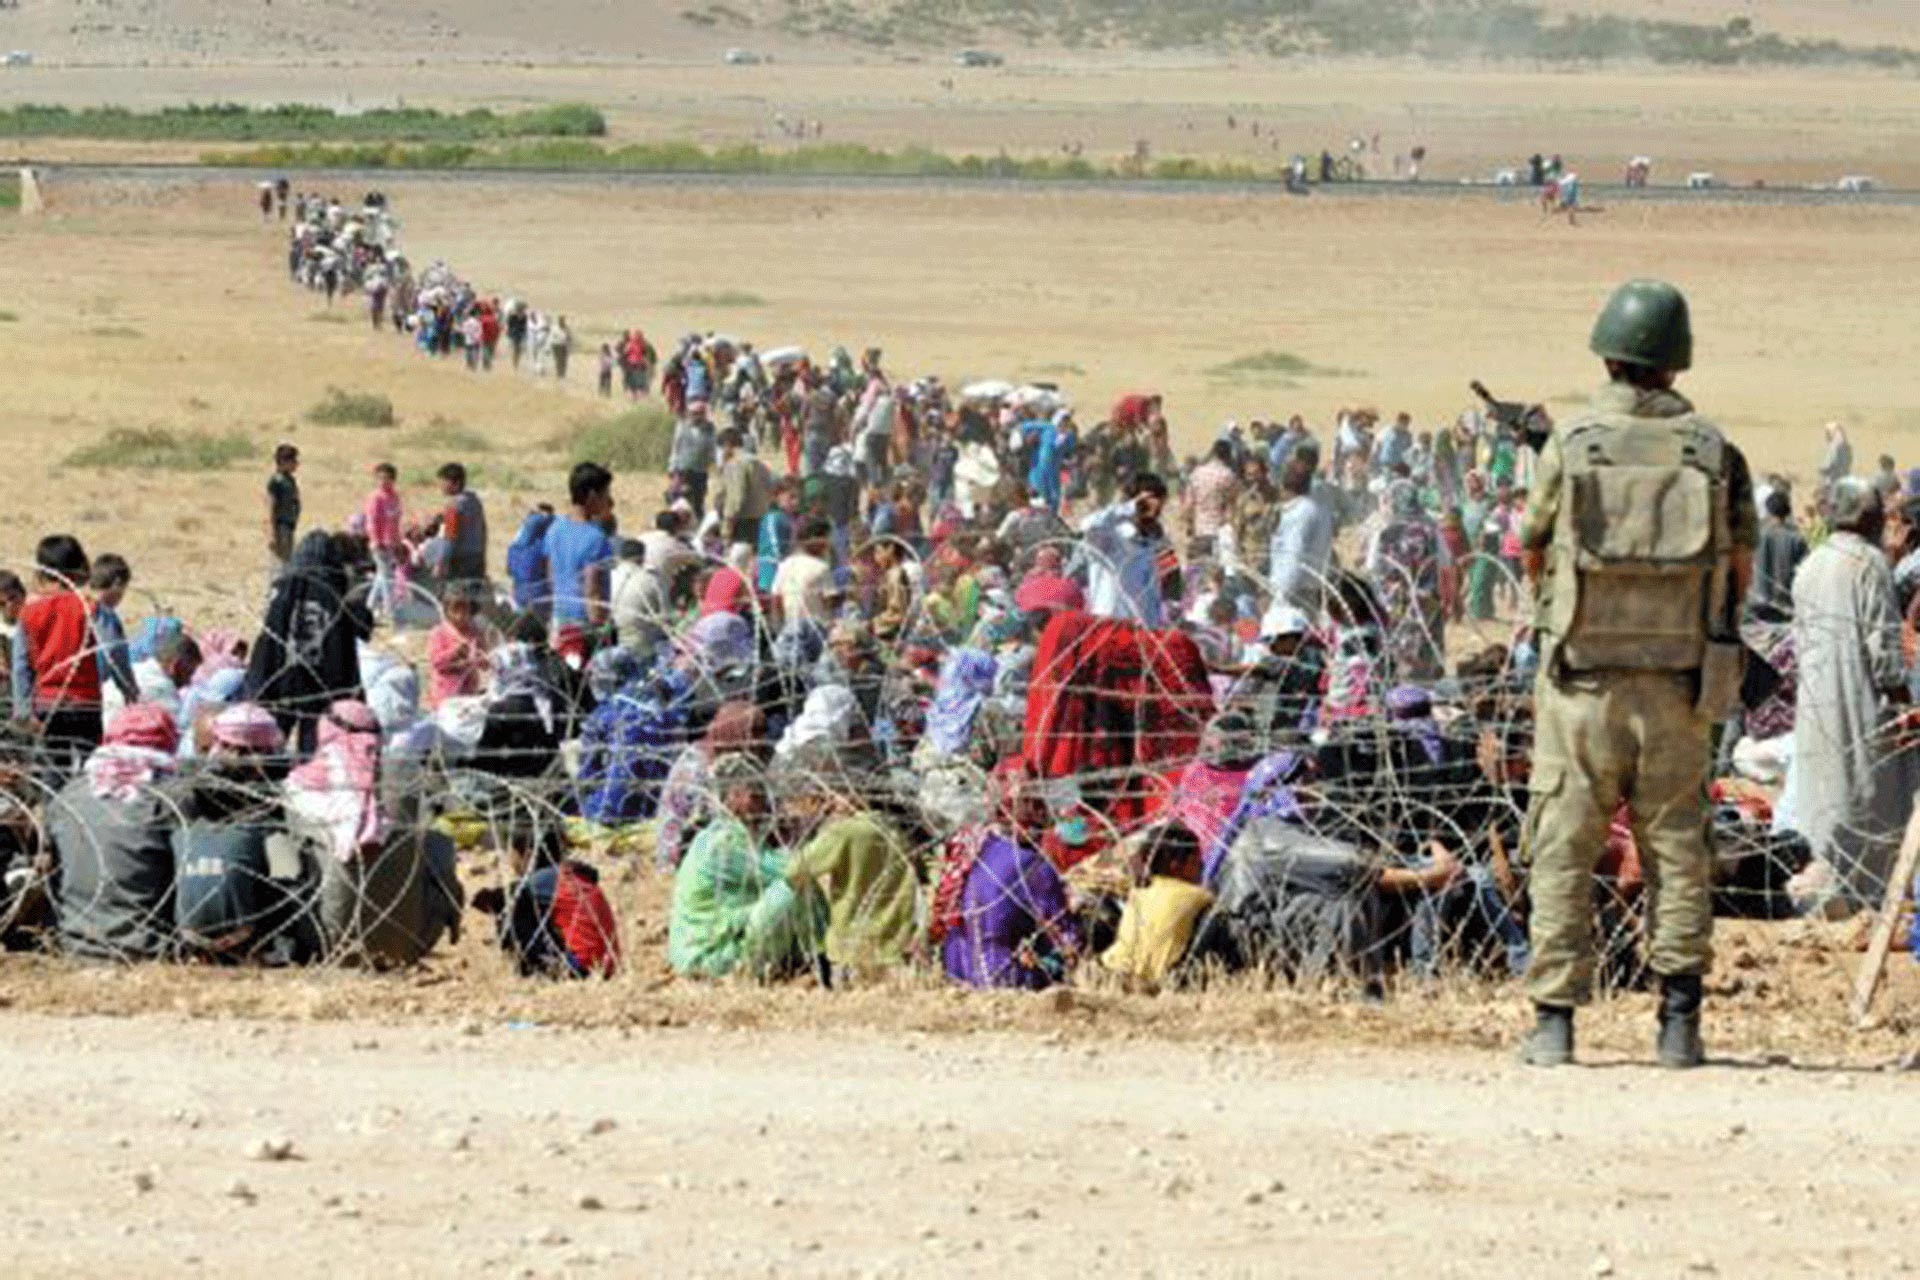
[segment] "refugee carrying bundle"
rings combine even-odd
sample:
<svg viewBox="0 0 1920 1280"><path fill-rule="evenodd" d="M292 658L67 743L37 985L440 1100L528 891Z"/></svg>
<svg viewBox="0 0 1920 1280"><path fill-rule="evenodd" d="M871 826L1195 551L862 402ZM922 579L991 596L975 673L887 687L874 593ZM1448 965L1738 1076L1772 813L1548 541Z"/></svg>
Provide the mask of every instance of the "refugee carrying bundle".
<svg viewBox="0 0 1920 1280"><path fill-rule="evenodd" d="M1559 661L1568 670L1618 669L1688 671L1702 669L1731 589L1731 536L1722 437L1717 429L1689 413L1662 417L1603 412L1562 429L1564 481L1556 528L1547 627L1559 643Z"/></svg>

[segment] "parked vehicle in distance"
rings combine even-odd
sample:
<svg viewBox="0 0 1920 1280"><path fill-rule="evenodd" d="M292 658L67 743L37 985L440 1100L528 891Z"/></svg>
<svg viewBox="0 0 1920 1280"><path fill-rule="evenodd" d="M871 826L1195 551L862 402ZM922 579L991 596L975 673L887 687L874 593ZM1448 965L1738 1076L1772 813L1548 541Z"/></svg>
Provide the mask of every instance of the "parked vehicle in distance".
<svg viewBox="0 0 1920 1280"><path fill-rule="evenodd" d="M956 65L975 68L998 67L1004 65L1004 56L991 51L976 49L967 49L959 52L954 59Z"/></svg>

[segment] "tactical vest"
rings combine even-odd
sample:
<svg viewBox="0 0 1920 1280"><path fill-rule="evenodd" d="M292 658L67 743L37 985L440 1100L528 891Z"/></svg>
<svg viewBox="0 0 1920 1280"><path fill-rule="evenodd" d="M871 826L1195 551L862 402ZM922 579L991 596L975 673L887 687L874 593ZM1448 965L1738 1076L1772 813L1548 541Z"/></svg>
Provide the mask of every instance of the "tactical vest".
<svg viewBox="0 0 1920 1280"><path fill-rule="evenodd" d="M1556 643L1559 663L1570 671L1609 669L1685 671L1702 668L1709 640L1729 633L1732 543L1724 441L1718 429L1693 413L1691 405L1676 394L1613 386L1602 392L1592 411L1559 429L1564 477L1553 537L1553 560L1545 627Z"/></svg>

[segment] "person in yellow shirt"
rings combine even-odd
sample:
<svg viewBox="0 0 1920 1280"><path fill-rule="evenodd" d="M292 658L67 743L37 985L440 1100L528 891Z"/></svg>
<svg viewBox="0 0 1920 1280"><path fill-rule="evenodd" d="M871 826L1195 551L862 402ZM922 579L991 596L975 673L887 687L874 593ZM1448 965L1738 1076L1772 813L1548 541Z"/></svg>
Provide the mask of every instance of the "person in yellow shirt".
<svg viewBox="0 0 1920 1280"><path fill-rule="evenodd" d="M1125 903L1113 944L1100 958L1105 969L1137 981L1158 985L1185 956L1200 919L1214 903L1214 895L1200 886L1204 854L1196 837L1184 824L1168 823L1146 835L1138 881Z"/></svg>

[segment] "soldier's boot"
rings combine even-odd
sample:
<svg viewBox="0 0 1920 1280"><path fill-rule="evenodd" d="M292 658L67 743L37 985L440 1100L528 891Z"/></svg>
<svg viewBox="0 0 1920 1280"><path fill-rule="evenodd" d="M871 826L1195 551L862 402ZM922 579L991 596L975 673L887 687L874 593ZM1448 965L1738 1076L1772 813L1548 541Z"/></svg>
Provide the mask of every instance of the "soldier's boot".
<svg viewBox="0 0 1920 1280"><path fill-rule="evenodd" d="M1662 998L1659 1013L1659 1027L1656 1043L1658 1059L1662 1066L1678 1069L1699 1067L1705 1060L1701 1029L1702 981L1698 974L1662 977Z"/></svg>
<svg viewBox="0 0 1920 1280"><path fill-rule="evenodd" d="M1526 1064L1543 1067L1565 1066L1572 1061L1574 1050L1573 1010L1569 1007L1535 1004L1536 1024L1522 1046L1521 1057Z"/></svg>

